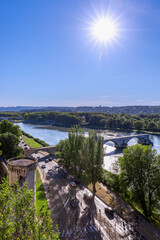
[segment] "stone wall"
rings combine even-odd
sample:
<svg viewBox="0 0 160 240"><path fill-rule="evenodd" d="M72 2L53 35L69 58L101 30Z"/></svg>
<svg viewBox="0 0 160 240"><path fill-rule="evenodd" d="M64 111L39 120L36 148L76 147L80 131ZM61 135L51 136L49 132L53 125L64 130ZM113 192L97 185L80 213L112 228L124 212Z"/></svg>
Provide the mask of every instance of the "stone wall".
<svg viewBox="0 0 160 240"><path fill-rule="evenodd" d="M29 156L34 153L38 153L39 151L43 151L47 152L52 155L54 155L56 148L56 146L49 146L47 147L35 148L25 149L24 152L25 156Z"/></svg>
<svg viewBox="0 0 160 240"><path fill-rule="evenodd" d="M9 183L11 186L14 182L18 181L19 185L22 186L26 181L28 188L33 190L35 194L34 193L34 198L36 201L36 175L37 159L27 157L26 159L19 159L17 160L13 158L8 160L7 163L9 175Z"/></svg>

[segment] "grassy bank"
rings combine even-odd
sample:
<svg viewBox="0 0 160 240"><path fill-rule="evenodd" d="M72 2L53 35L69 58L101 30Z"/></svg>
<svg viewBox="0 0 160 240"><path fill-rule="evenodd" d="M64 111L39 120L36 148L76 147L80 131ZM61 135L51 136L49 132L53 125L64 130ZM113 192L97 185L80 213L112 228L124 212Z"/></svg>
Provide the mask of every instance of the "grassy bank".
<svg viewBox="0 0 160 240"><path fill-rule="evenodd" d="M48 207L48 204L45 193L43 184L41 178L40 174L38 170L36 170L36 208L38 213L39 211L42 207L43 205L47 205Z"/></svg>
<svg viewBox="0 0 160 240"><path fill-rule="evenodd" d="M27 133L22 130L23 131L21 131L23 136L30 138L28 139L33 139L33 140L41 145L41 146L46 147L44 146L48 146L50 145L45 142L45 141L38 139L40 138L36 138Z"/></svg>
<svg viewBox="0 0 160 240"><path fill-rule="evenodd" d="M38 148L42 147L42 145L38 143L31 138L29 138L25 136L22 137L25 142L29 147L34 148Z"/></svg>

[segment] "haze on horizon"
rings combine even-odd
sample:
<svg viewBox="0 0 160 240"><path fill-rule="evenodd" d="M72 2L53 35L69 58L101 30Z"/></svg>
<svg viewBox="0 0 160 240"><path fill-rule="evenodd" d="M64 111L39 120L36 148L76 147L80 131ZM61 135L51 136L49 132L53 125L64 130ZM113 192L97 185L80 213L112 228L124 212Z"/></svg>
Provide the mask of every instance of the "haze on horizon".
<svg viewBox="0 0 160 240"><path fill-rule="evenodd" d="M156 0L114 0L110 1L104 0L100 1L96 0L88 1L84 0L56 1L34 1L28 0L27 2L15 0L13 1L6 0L0 2L0 31L1 35L0 42L0 81L1 85L0 106L98 106L155 105L160 105L160 96L159 94L160 84L159 78L160 74L159 61L160 51L160 24L159 17L160 1ZM100 24L97 21L99 18L103 25L102 19L106 19L106 14L111 20L108 24L108 30L110 34L106 37L103 32L103 28L99 29ZM95 36L91 30L94 26L94 31ZM111 29L112 25L117 28Z"/></svg>

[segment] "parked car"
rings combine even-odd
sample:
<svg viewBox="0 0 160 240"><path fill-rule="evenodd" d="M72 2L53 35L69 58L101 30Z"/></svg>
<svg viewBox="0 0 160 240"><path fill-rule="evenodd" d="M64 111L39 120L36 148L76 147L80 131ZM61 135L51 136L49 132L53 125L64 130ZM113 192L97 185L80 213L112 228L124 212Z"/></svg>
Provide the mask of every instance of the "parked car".
<svg viewBox="0 0 160 240"><path fill-rule="evenodd" d="M27 144L24 144L24 146L27 146Z"/></svg>
<svg viewBox="0 0 160 240"><path fill-rule="evenodd" d="M54 177L54 174L51 168L50 170L48 170L46 177L47 180L52 179L50 178Z"/></svg>
<svg viewBox="0 0 160 240"><path fill-rule="evenodd" d="M64 177L66 177L68 173L68 171L62 168L59 168L58 172Z"/></svg>
<svg viewBox="0 0 160 240"><path fill-rule="evenodd" d="M66 174L68 174L68 171L64 169L61 170Z"/></svg>
<svg viewBox="0 0 160 240"><path fill-rule="evenodd" d="M66 175L63 171L61 174L65 179L67 175L67 173Z"/></svg>
<svg viewBox="0 0 160 240"><path fill-rule="evenodd" d="M109 208L105 208L105 214L108 216L114 217L114 210L112 208L108 207Z"/></svg>
<svg viewBox="0 0 160 240"><path fill-rule="evenodd" d="M71 199L70 203L73 208L77 207L77 201L75 199Z"/></svg>
<svg viewBox="0 0 160 240"><path fill-rule="evenodd" d="M92 201L93 199L93 194L88 194L90 193L87 194L86 192L84 195L84 199L88 201Z"/></svg>
<svg viewBox="0 0 160 240"><path fill-rule="evenodd" d="M43 163L41 167L42 169L46 168L46 165L44 164Z"/></svg>
<svg viewBox="0 0 160 240"><path fill-rule="evenodd" d="M45 163L48 163L48 159L45 159Z"/></svg>
<svg viewBox="0 0 160 240"><path fill-rule="evenodd" d="M77 185L80 184L80 180L79 179L75 179L74 181Z"/></svg>
<svg viewBox="0 0 160 240"><path fill-rule="evenodd" d="M60 169L60 166L58 165L56 166L55 167L55 168Z"/></svg>
<svg viewBox="0 0 160 240"><path fill-rule="evenodd" d="M47 173L46 178L48 181L52 176L51 175Z"/></svg>
<svg viewBox="0 0 160 240"><path fill-rule="evenodd" d="M76 187L77 186L75 182L70 182L70 184L72 187Z"/></svg>
<svg viewBox="0 0 160 240"><path fill-rule="evenodd" d="M52 161L52 157L49 157L49 161Z"/></svg>

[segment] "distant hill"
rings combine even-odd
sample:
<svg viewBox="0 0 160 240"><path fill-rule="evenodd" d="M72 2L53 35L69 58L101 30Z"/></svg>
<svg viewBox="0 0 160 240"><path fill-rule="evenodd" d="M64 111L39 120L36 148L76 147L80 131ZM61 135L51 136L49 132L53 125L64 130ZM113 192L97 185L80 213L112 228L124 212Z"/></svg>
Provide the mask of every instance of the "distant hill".
<svg viewBox="0 0 160 240"><path fill-rule="evenodd" d="M140 114L160 114L160 106L129 106L111 107L100 106L96 107L89 106L71 107L41 107L23 106L17 106L15 107L0 107L0 112L42 112L46 111L69 112L91 112L110 113L114 113L116 114L123 113L135 115Z"/></svg>

